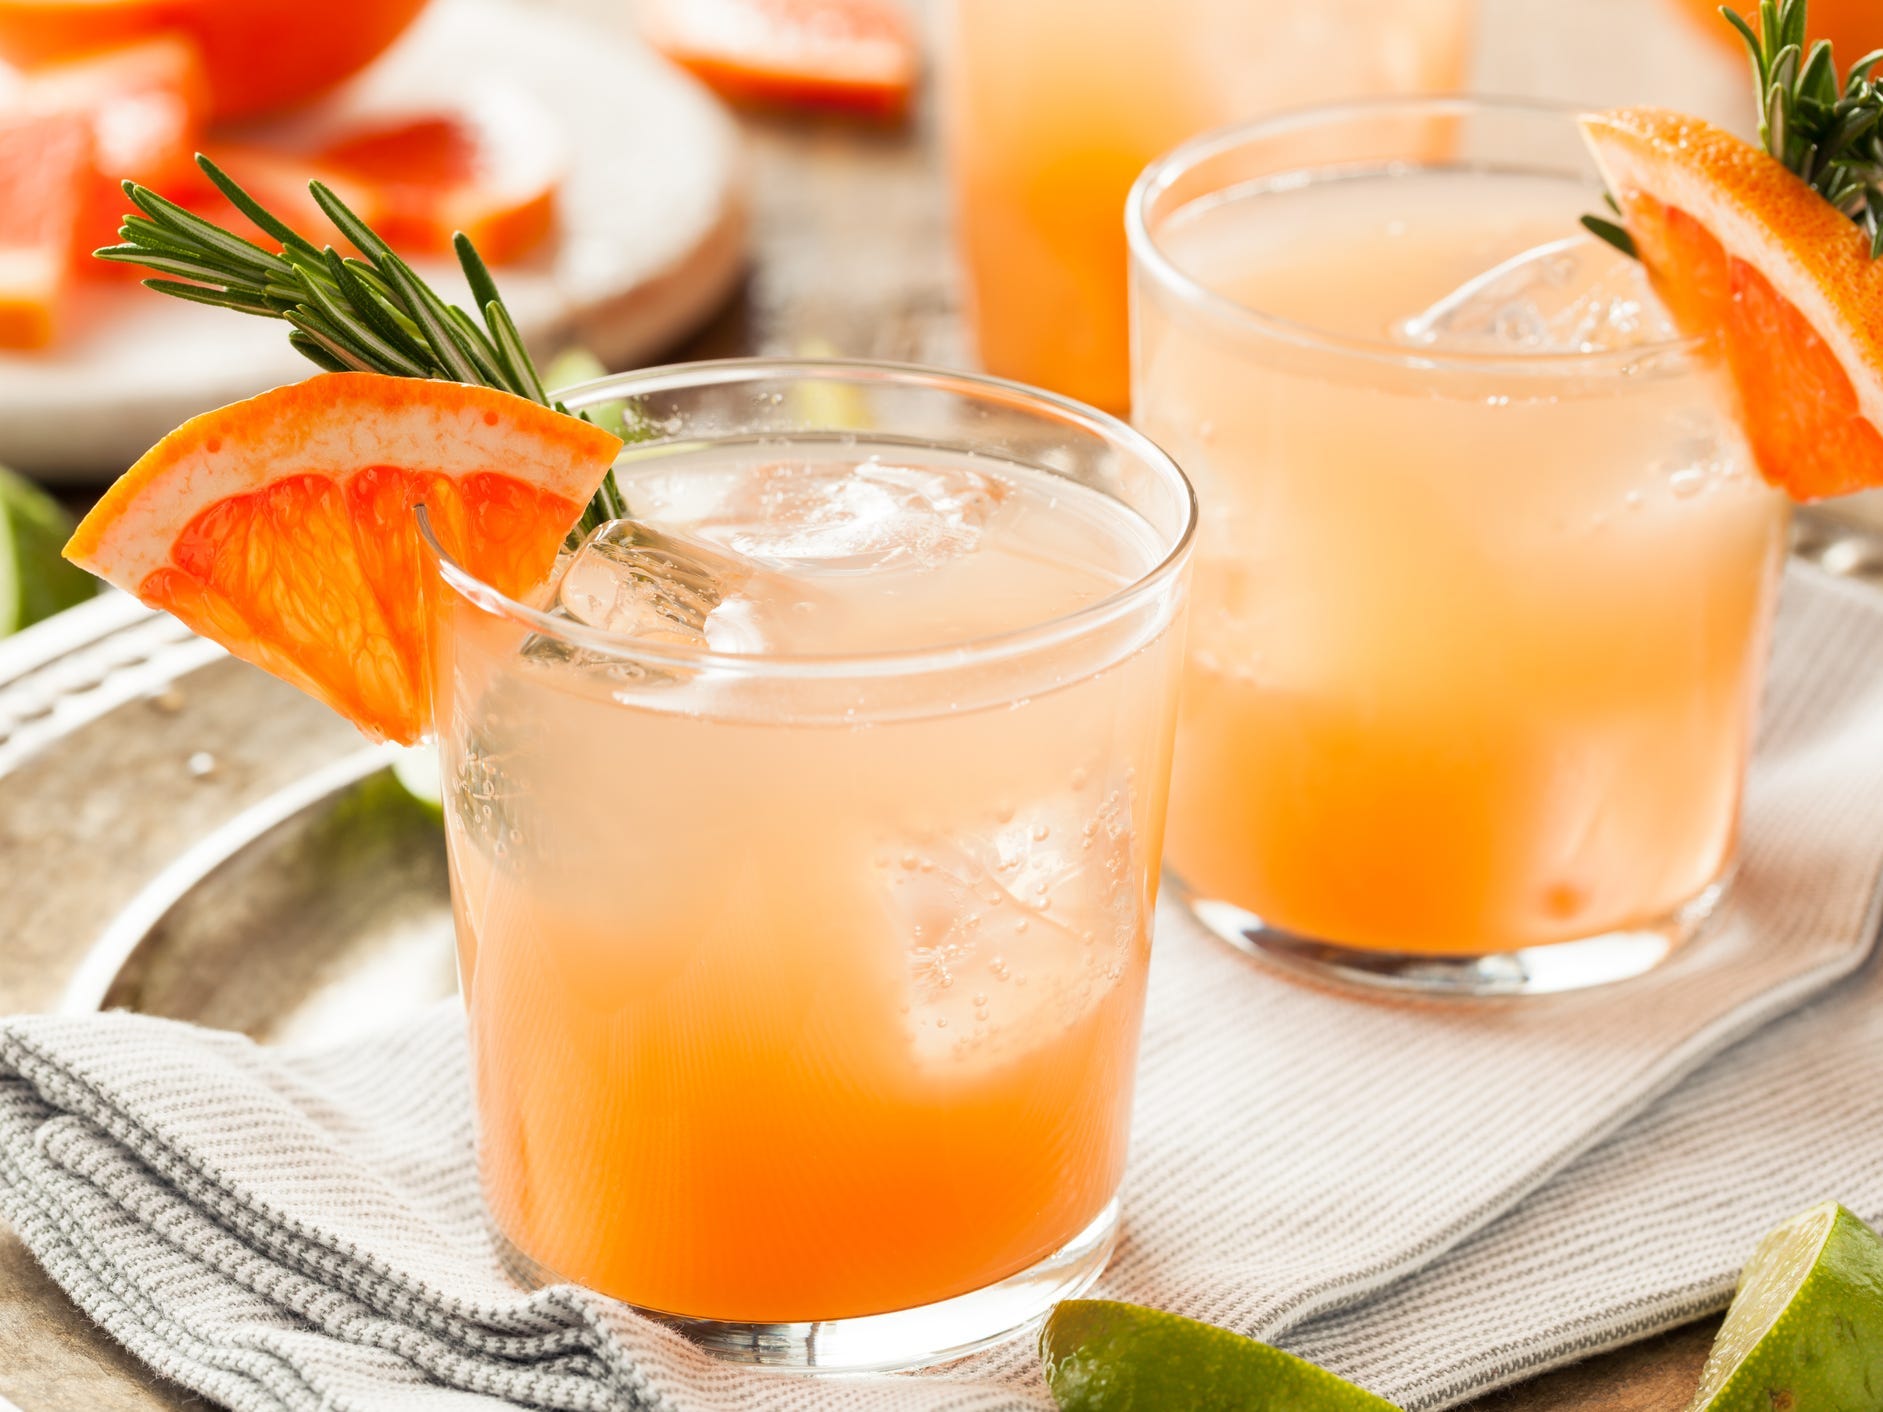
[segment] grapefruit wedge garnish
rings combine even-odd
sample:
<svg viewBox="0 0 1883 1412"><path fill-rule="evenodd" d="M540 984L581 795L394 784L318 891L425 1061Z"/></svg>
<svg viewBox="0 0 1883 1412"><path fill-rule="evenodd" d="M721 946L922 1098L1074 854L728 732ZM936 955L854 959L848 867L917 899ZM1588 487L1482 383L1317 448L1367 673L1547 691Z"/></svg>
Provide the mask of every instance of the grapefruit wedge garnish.
<svg viewBox="0 0 1883 1412"><path fill-rule="evenodd" d="M1741 422L1764 477L1801 502L1883 486L1883 260L1872 259L1868 239L1855 223L1769 154L1694 117L1642 107L1587 116L1583 129L1654 285L1682 330L1716 343L1731 373Z"/></svg>
<svg viewBox="0 0 1883 1412"><path fill-rule="evenodd" d="M608 470L621 442L601 429L507 393L452 383L357 373L325 374L194 418L166 437L119 480L82 522L64 552L68 558L334 707L373 736L411 743L430 725L424 582L412 507L423 503L444 547L472 574L508 595L521 593L545 577L567 532Z"/></svg>

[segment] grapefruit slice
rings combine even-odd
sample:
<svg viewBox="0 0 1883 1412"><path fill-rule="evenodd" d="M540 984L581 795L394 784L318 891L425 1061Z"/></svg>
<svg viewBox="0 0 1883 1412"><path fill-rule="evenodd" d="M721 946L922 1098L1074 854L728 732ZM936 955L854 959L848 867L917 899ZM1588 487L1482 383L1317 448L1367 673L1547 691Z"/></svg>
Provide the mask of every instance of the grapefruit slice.
<svg viewBox="0 0 1883 1412"><path fill-rule="evenodd" d="M372 188L378 218L369 221L393 247L411 252L449 254L456 231L468 234L487 263L510 263L544 240L553 222L555 197L563 169L561 133L543 107L522 93L486 90L467 97L457 109L387 119L342 135L319 151L317 160Z"/></svg>
<svg viewBox="0 0 1883 1412"><path fill-rule="evenodd" d="M120 183L127 178L164 191L201 182L192 158L208 114L209 98L203 67L192 44L177 36L149 39L38 69L20 87L19 100L29 109L83 114L94 126L94 173L77 233L78 255L114 241L125 203ZM97 273L129 273L129 268L81 259L79 269Z"/></svg>
<svg viewBox="0 0 1883 1412"><path fill-rule="evenodd" d="M1883 486L1883 260L1873 260L1859 227L1769 154L1696 118L1658 109L1638 108L1587 116L1582 127L1653 282L1681 329L1716 342L1732 375L1742 425L1764 477L1800 502Z"/></svg>
<svg viewBox="0 0 1883 1412"><path fill-rule="evenodd" d="M53 341L73 265L76 239L92 176L93 125L82 115L52 112L0 115L0 349L36 349Z"/></svg>
<svg viewBox="0 0 1883 1412"><path fill-rule="evenodd" d="M520 594L548 574L563 538L602 479L622 443L604 430L506 393L449 382L334 372L196 417L163 439L115 484L79 526L65 550L66 557L332 706L370 735L411 744L430 722L423 572L412 510L423 503L446 549L471 573L506 594Z"/></svg>
<svg viewBox="0 0 1883 1412"><path fill-rule="evenodd" d="M918 66L916 42L909 13L900 0L642 0L640 24L650 43L729 100L748 104L831 109L883 121L900 120L908 109Z"/></svg>

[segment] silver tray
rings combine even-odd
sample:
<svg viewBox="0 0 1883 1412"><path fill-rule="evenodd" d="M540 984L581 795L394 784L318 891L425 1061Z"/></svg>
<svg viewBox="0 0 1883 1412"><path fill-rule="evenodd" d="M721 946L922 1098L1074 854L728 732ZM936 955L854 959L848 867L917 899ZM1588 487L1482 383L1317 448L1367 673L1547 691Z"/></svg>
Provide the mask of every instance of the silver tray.
<svg viewBox="0 0 1883 1412"><path fill-rule="evenodd" d="M442 836L435 817L396 786L386 750L364 749L353 730L307 697L187 634L171 620L114 593L0 644L0 890L0 1011L123 1008L243 1031L267 1043L343 1039L413 1014L456 989ZM10 1235L0 1231L0 1394L31 1412L185 1407L192 1401L132 1363L54 1289ZM1883 583L1883 524L1859 515L1813 511L1798 516L1796 550L1834 572ZM1684 1379L1706 1340L1679 1334L1630 1356ZM1484 1408L1576 1408L1613 1405L1546 1388L1501 1393Z"/></svg>

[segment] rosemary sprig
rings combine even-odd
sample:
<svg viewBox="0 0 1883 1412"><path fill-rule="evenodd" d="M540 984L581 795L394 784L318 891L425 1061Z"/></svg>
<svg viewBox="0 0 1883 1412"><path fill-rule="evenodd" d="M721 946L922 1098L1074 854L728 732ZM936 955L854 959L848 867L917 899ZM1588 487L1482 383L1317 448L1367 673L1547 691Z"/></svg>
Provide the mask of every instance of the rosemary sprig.
<svg viewBox="0 0 1883 1412"><path fill-rule="evenodd" d="M275 252L216 225L132 181L122 186L138 213L126 217L119 231L121 243L94 252L99 259L143 266L159 275L143 285L165 295L288 322L290 345L323 369L449 380L497 388L570 415L568 407L548 396L485 262L465 234L455 235L454 248L484 322L445 301L323 182L309 183L315 202L364 259L342 256L332 245L316 245L266 208L207 157L197 155L198 166L235 207L281 247ZM571 534L581 534L627 511L611 470Z"/></svg>
<svg viewBox="0 0 1883 1412"><path fill-rule="evenodd" d="M1807 45L1807 0L1761 0L1756 13L1758 25L1726 6L1719 13L1734 26L1748 47L1760 109L1760 138L1767 152L1855 222L1869 238L1872 258L1883 257L1883 91L1875 75L1883 50L1867 53L1839 78L1831 44L1823 39ZM1584 216L1583 226L1632 257L1638 257L1633 241L1619 224L1602 217Z"/></svg>
<svg viewBox="0 0 1883 1412"><path fill-rule="evenodd" d="M1744 16L1724 7L1721 12L1747 43L1760 103L1760 138L1767 151L1858 225L1870 238L1872 258L1883 256L1883 94L1874 77L1883 49L1861 57L1840 79L1829 41L1819 40L1807 47L1807 0L1761 0L1757 31Z"/></svg>

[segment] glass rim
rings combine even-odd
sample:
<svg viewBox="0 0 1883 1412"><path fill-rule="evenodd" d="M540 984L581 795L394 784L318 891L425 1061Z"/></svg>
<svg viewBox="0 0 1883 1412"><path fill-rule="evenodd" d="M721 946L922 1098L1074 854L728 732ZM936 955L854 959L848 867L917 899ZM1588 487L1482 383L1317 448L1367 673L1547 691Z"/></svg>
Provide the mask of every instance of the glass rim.
<svg viewBox="0 0 1883 1412"><path fill-rule="evenodd" d="M913 675L1015 657L1077 639L1125 615L1181 572L1197 532L1198 506L1194 487L1174 459L1130 423L1070 398L1006 379L915 364L873 360L746 357L669 364L609 375L557 390L556 399L575 411L587 403L669 390L781 377L827 376L866 383L920 386L960 396L997 396L1010 403L1044 409L1138 458L1178 494L1182 520L1159 558L1148 570L1100 598L1039 622L955 642L920 647L833 654L738 654L643 640L552 615L505 594L468 571L440 544L422 503L413 510L418 529L448 587L475 606L511 619L542 635L609 656L688 670L792 678L872 678Z"/></svg>
<svg viewBox="0 0 1883 1412"><path fill-rule="evenodd" d="M1512 371L1529 375L1573 376L1625 370L1672 355L1692 355L1706 340L1686 335L1615 349L1520 354L1441 352L1406 347L1381 340L1349 337L1251 308L1220 293L1181 268L1166 252L1151 228L1151 208L1183 177L1209 161L1260 140L1309 131L1341 119L1359 119L1396 111L1436 116L1490 114L1573 121L1591 110L1584 105L1518 97L1453 93L1372 97L1308 105L1204 132L1161 154L1138 175L1126 199L1124 219L1130 259L1192 310L1270 340L1312 350L1426 371ZM1390 171L1411 170L1416 164L1400 160L1381 164Z"/></svg>

